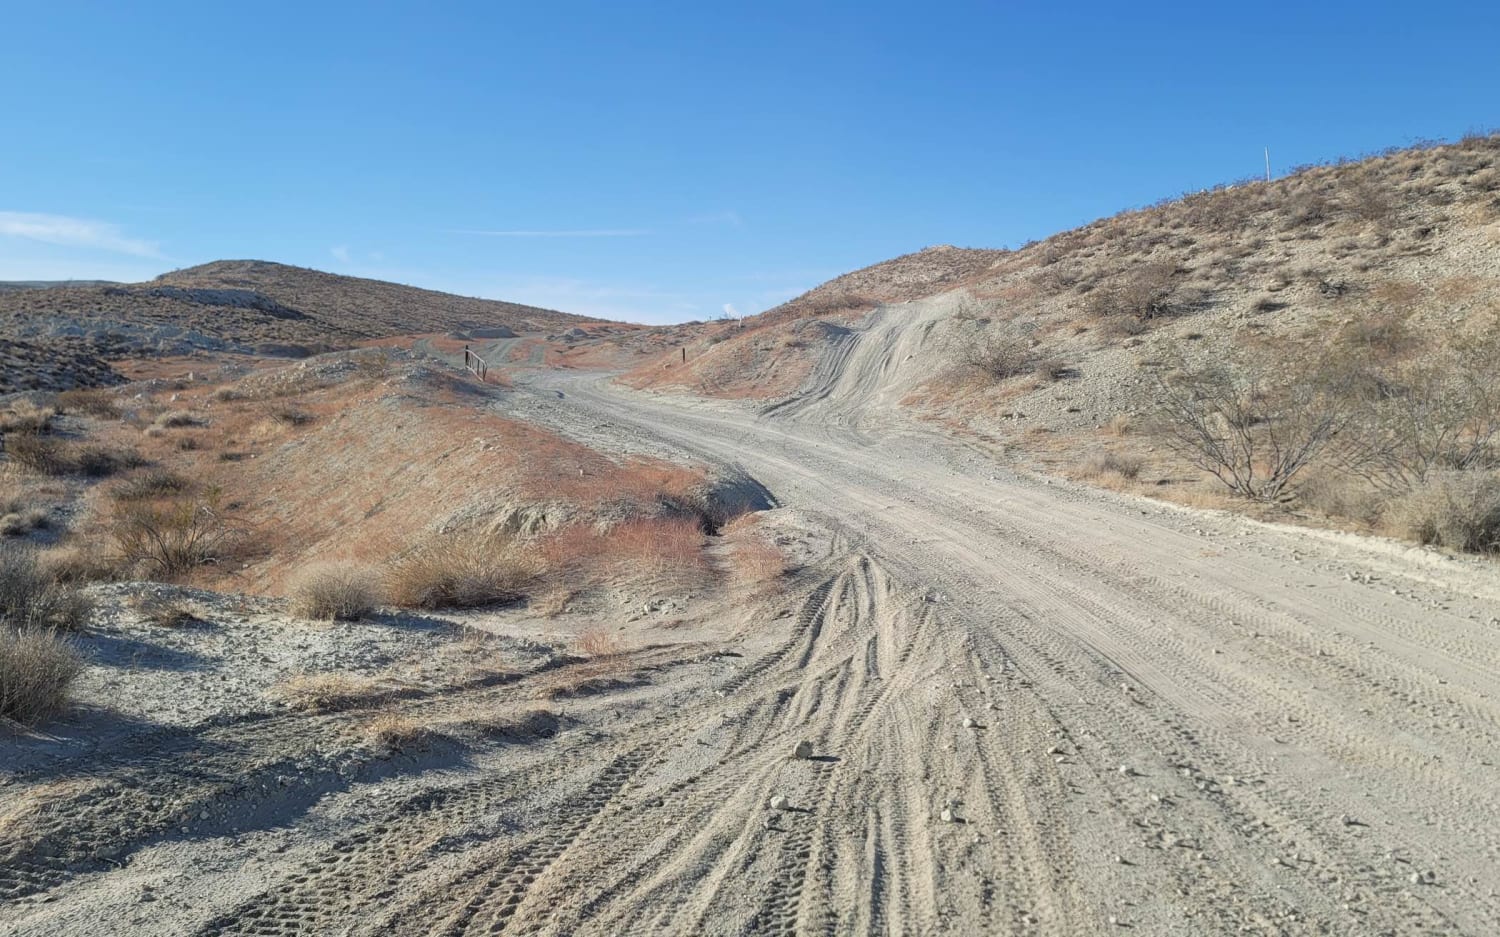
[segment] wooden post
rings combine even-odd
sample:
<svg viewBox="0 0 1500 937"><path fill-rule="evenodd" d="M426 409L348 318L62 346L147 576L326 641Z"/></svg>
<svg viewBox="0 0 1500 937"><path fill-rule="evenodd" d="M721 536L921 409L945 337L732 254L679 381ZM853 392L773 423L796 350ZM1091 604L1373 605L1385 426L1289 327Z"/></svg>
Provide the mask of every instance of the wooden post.
<svg viewBox="0 0 1500 937"><path fill-rule="evenodd" d="M686 350L684 345L681 349L681 359L684 364L686 360Z"/></svg>

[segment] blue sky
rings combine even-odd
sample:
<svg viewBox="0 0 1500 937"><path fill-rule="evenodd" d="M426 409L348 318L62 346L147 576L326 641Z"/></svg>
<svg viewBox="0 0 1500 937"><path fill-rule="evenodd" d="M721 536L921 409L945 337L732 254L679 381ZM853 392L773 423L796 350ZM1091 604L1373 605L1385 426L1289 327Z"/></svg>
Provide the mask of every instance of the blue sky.
<svg viewBox="0 0 1500 937"><path fill-rule="evenodd" d="M1271 147L1272 170L1500 125L1500 4L1486 3L848 3L152 3L11 2L4 5L0 70L0 279L148 278L166 270L222 258L260 258L635 321L671 321L761 310L847 270L930 245L1014 246L1119 210L1262 171L1262 146Z"/></svg>

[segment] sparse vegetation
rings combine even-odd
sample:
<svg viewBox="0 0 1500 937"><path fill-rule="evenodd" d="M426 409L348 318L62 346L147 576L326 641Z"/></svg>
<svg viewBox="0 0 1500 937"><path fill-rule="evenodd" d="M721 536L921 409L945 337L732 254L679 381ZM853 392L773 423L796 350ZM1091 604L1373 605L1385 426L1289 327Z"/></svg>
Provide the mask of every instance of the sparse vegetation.
<svg viewBox="0 0 1500 937"><path fill-rule="evenodd" d="M1304 469L1328 447L1350 419L1344 405L1311 370L1271 373L1264 365L1246 360L1198 366L1183 365L1167 376L1158 374L1156 386L1162 439L1174 452L1213 476L1238 495L1261 501L1277 501Z"/></svg>
<svg viewBox="0 0 1500 937"><path fill-rule="evenodd" d="M0 542L0 627L23 630L56 631L77 630L87 623L94 610L93 601L75 589L58 581L42 566L34 548L13 542Z"/></svg>
<svg viewBox="0 0 1500 937"><path fill-rule="evenodd" d="M531 551L503 536L451 533L431 537L389 563L384 574L384 590L390 602L402 607L430 609L483 606L515 601L521 598L540 572L539 562Z"/></svg>
<svg viewBox="0 0 1500 937"><path fill-rule="evenodd" d="M323 713L340 711L371 703L382 694L378 686L373 680L341 673L329 672L294 676L277 688L277 695L293 709Z"/></svg>
<svg viewBox="0 0 1500 937"><path fill-rule="evenodd" d="M984 333L971 341L964 341L959 345L958 354L960 363L969 373L987 381L1000 381L1023 374L1035 366L1036 358L1029 339L1009 329Z"/></svg>
<svg viewBox="0 0 1500 937"><path fill-rule="evenodd" d="M1124 479L1134 479L1139 475L1144 463L1139 457L1107 450L1098 450L1089 454L1082 463L1081 472L1085 478L1098 478L1112 475Z"/></svg>
<svg viewBox="0 0 1500 937"><path fill-rule="evenodd" d="M133 450L112 448L100 445L72 442L34 434L15 435L7 439L6 451L15 464L40 474L52 476L79 475L95 478L106 477L144 464L144 459Z"/></svg>
<svg viewBox="0 0 1500 937"><path fill-rule="evenodd" d="M11 722L26 726L39 724L60 712L68 702L70 686L83 668L82 660L66 640L50 630L24 629L0 626L0 722Z"/></svg>
<svg viewBox="0 0 1500 937"><path fill-rule="evenodd" d="M174 496L189 492L193 486L189 480L170 470L157 468L147 470L127 477L109 491L112 498L119 501L140 501Z"/></svg>
<svg viewBox="0 0 1500 937"><path fill-rule="evenodd" d="M216 490L199 497L188 497L166 502L126 502L118 505L109 528L123 563L155 578L176 579L199 567L216 562L228 554L243 532L230 523Z"/></svg>
<svg viewBox="0 0 1500 937"><path fill-rule="evenodd" d="M329 562L310 567L297 576L290 589L292 613L301 617L331 620L355 620L371 613L380 602L378 579L374 572L364 566L348 563L335 563Z"/></svg>
<svg viewBox="0 0 1500 937"><path fill-rule="evenodd" d="M101 419L118 419L122 415L118 399L114 392L101 388L65 390L58 395L58 405L65 413L81 413Z"/></svg>
<svg viewBox="0 0 1500 937"><path fill-rule="evenodd" d="M1392 504L1388 521L1397 533L1422 543L1440 546L1451 550L1484 553L1500 552L1500 473L1475 471L1430 473L1422 482Z"/></svg>
<svg viewBox="0 0 1500 937"><path fill-rule="evenodd" d="M0 435L37 435L49 432L51 423L57 412L54 408L37 405L25 400L13 402L6 410L0 412Z"/></svg>

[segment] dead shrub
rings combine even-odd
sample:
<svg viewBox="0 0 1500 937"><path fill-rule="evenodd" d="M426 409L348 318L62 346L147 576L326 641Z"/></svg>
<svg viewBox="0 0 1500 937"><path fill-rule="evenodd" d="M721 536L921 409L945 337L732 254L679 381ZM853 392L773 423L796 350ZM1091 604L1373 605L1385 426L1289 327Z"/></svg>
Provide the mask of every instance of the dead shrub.
<svg viewBox="0 0 1500 937"><path fill-rule="evenodd" d="M1028 339L1011 331L983 334L972 341L963 342L958 349L958 359L961 366L971 374L989 381L1001 381L1024 373L1034 366L1035 358Z"/></svg>
<svg viewBox="0 0 1500 937"><path fill-rule="evenodd" d="M194 427L203 425L204 421L194 414L184 411L168 411L157 416L152 425L159 429Z"/></svg>
<svg viewBox="0 0 1500 937"><path fill-rule="evenodd" d="M29 470L49 476L78 475L97 478L110 476L124 470L141 466L146 461L132 450L109 448L97 445L73 443L37 435L21 435L8 438L6 449L12 461Z"/></svg>
<svg viewBox="0 0 1500 937"><path fill-rule="evenodd" d="M22 536L34 530L47 528L50 522L50 514L48 510L38 507L27 507L11 511L0 511L0 536Z"/></svg>
<svg viewBox="0 0 1500 937"><path fill-rule="evenodd" d="M65 413L80 413L102 419L119 419L122 413L118 399L113 392L100 388L66 390L58 395L58 405Z"/></svg>
<svg viewBox="0 0 1500 937"><path fill-rule="evenodd" d="M1060 380L1068 376L1070 369L1066 363L1059 358L1045 357L1036 361L1032 368L1033 375L1039 382L1048 383Z"/></svg>
<svg viewBox="0 0 1500 937"><path fill-rule="evenodd" d="M1111 435L1117 437L1123 437L1129 434L1134 427L1134 419L1130 414L1121 412L1112 416L1105 426L1106 431Z"/></svg>
<svg viewBox="0 0 1500 937"><path fill-rule="evenodd" d="M1456 551L1487 553L1500 552L1500 476L1496 472L1446 472L1435 474L1409 493L1393 502L1388 509L1387 521L1397 532L1424 544L1435 545Z"/></svg>
<svg viewBox="0 0 1500 937"><path fill-rule="evenodd" d="M542 566L534 552L506 537L453 533L432 537L390 562L383 573L384 590L389 601L398 606L424 609L474 607L517 601L542 572Z"/></svg>
<svg viewBox="0 0 1500 937"><path fill-rule="evenodd" d="M1126 479L1135 479L1143 467L1143 460L1137 456L1119 453L1108 450L1097 450L1088 454L1083 461L1080 470L1083 478L1098 478L1111 475Z"/></svg>
<svg viewBox="0 0 1500 937"><path fill-rule="evenodd" d="M363 725L361 732L366 741L376 748L390 754L425 749L436 734L432 730L392 710L376 715Z"/></svg>
<svg viewBox="0 0 1500 937"><path fill-rule="evenodd" d="M309 712L324 713L340 711L368 703L379 697L381 692L373 680L341 673L298 674L276 688L276 694L293 709Z"/></svg>
<svg viewBox="0 0 1500 937"><path fill-rule="evenodd" d="M152 469L126 478L109 491L111 497L118 501L140 501L184 494L192 489L192 483L187 479L166 469Z"/></svg>
<svg viewBox="0 0 1500 937"><path fill-rule="evenodd" d="M291 612L299 617L332 620L357 620L374 611L380 602L377 577L372 570L360 565L330 562L311 566L298 575L291 587Z"/></svg>
<svg viewBox="0 0 1500 937"><path fill-rule="evenodd" d="M132 597L129 603L137 612L144 621L158 627L169 628L179 628L201 623L203 620L192 603L175 597L150 594L140 594Z"/></svg>
<svg viewBox="0 0 1500 937"><path fill-rule="evenodd" d="M1334 440L1351 419L1348 406L1329 387L1322 367L1234 359L1202 366L1181 365L1171 376L1157 375L1157 430L1168 447L1194 465L1208 472L1237 494L1254 500L1277 501L1294 481Z"/></svg>
<svg viewBox="0 0 1500 937"><path fill-rule="evenodd" d="M1095 318L1106 319L1130 318L1142 323L1172 315L1178 310L1174 301L1176 266L1168 263L1150 263L1130 272L1110 286L1091 291L1085 303L1086 312Z"/></svg>
<svg viewBox="0 0 1500 937"><path fill-rule="evenodd" d="M51 429L51 420L58 414L54 408L38 406L28 401L20 400L13 403L4 411L0 413L0 435L37 435L45 433Z"/></svg>
<svg viewBox="0 0 1500 937"><path fill-rule="evenodd" d="M185 498L165 503L148 502L119 504L108 526L120 557L126 565L155 578L174 579L205 565L217 562L227 555L244 533L230 523L226 513L220 508L218 491L211 491L201 497Z"/></svg>
<svg viewBox="0 0 1500 937"><path fill-rule="evenodd" d="M59 583L72 585L119 580L124 575L119 559L108 552L97 540L91 539L81 542L74 542L39 554L39 562L44 572Z"/></svg>
<svg viewBox="0 0 1500 937"><path fill-rule="evenodd" d="M572 649L576 654L593 660L617 657L625 653L626 647L625 642L615 633L602 627L595 627L578 634L572 644Z"/></svg>
<svg viewBox="0 0 1500 937"><path fill-rule="evenodd" d="M697 520L689 518L650 518L627 521L612 528L608 535L613 552L642 569L657 574L673 571L701 570L705 565L703 551L704 536Z"/></svg>
<svg viewBox="0 0 1500 937"><path fill-rule="evenodd" d="M79 629L87 623L95 608L92 600L68 585L59 582L40 564L37 552L27 545L6 542L0 544L0 627L25 630L66 631Z"/></svg>
<svg viewBox="0 0 1500 937"><path fill-rule="evenodd" d="M68 701L70 686L83 668L83 661L67 641L50 630L0 628L0 722L8 721L26 726L37 725L64 709Z"/></svg>
<svg viewBox="0 0 1500 937"><path fill-rule="evenodd" d="M267 407L266 415L272 422L291 427L301 427L309 424L314 421L314 416L306 411L298 408L285 405Z"/></svg>

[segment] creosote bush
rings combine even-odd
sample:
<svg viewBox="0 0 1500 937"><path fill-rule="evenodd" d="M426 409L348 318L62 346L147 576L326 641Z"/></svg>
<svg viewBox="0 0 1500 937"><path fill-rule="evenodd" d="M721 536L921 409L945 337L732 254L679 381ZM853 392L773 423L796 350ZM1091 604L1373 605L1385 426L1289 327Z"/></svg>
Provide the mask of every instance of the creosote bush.
<svg viewBox="0 0 1500 937"><path fill-rule="evenodd" d="M311 566L298 575L292 584L290 592L292 613L300 617L331 620L357 620L374 611L380 601L378 579L372 570L355 564L330 562Z"/></svg>
<svg viewBox="0 0 1500 937"><path fill-rule="evenodd" d="M22 467L41 474L54 476L75 475L98 478L105 477L145 464L145 460L133 450L109 448L97 445L74 443L34 434L24 434L7 438L6 450L11 460Z"/></svg>
<svg viewBox="0 0 1500 937"><path fill-rule="evenodd" d="M1393 503L1388 514L1389 523L1401 534L1425 544L1441 546L1450 550L1483 553L1500 552L1500 472L1436 472L1406 495Z"/></svg>
<svg viewBox="0 0 1500 937"><path fill-rule="evenodd" d="M220 506L218 491L210 491L203 496L164 502L124 502L118 505L109 528L123 563L153 578L172 579L224 558L243 533L233 526Z"/></svg>

